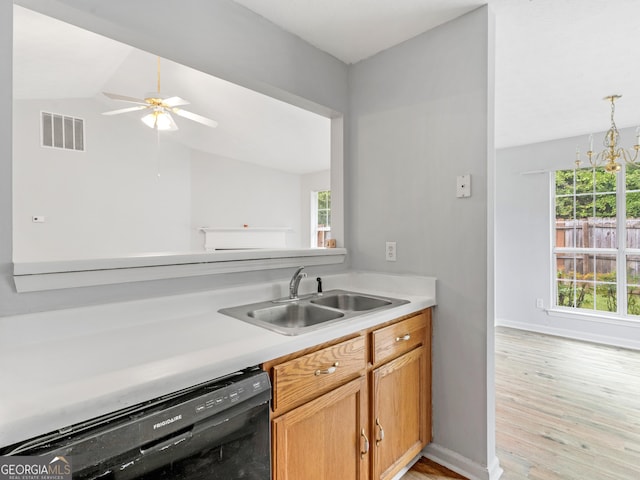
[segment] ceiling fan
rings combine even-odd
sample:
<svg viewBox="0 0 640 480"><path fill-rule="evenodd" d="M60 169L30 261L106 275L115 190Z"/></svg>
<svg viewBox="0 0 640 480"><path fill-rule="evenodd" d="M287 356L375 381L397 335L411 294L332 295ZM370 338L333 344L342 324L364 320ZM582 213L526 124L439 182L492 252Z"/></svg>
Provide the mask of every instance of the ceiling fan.
<svg viewBox="0 0 640 480"><path fill-rule="evenodd" d="M143 110L149 110L148 114L144 115L141 119L148 127L160 130L166 130L170 131L177 130L178 127L171 115L172 112L177 115L210 127L214 128L219 124L215 121L178 107L191 103L179 97L175 96L164 98L160 92L160 57L158 57L157 68L157 92L152 93L143 99L136 98L107 92L102 93L111 99L135 104L136 106L129 107L111 111L103 112L103 115L114 115Z"/></svg>

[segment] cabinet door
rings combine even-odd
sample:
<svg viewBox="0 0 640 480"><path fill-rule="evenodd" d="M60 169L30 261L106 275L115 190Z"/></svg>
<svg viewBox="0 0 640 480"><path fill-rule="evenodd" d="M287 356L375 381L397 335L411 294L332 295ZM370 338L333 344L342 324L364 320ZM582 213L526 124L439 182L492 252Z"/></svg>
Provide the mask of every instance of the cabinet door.
<svg viewBox="0 0 640 480"><path fill-rule="evenodd" d="M378 480L391 478L422 450L428 440L427 433L430 429L427 399L428 393L427 384L430 380L426 362L425 347L421 346L374 370L372 381L373 385L372 420L373 479Z"/></svg>
<svg viewBox="0 0 640 480"><path fill-rule="evenodd" d="M365 377L360 377L319 397L287 413L272 420L273 450L273 464L274 480L325 480L329 479L352 480L364 480L368 479L369 456L368 451L366 382Z"/></svg>

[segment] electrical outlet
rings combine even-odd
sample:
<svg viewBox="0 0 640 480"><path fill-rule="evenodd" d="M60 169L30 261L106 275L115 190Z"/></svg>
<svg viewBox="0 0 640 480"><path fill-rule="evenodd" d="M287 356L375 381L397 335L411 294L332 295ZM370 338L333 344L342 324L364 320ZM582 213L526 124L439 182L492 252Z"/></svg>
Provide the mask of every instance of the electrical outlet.
<svg viewBox="0 0 640 480"><path fill-rule="evenodd" d="M386 260L389 261L396 261L396 242L386 242Z"/></svg>
<svg viewBox="0 0 640 480"><path fill-rule="evenodd" d="M544 303L542 298L537 298L536 301L536 307L539 309L544 309Z"/></svg>

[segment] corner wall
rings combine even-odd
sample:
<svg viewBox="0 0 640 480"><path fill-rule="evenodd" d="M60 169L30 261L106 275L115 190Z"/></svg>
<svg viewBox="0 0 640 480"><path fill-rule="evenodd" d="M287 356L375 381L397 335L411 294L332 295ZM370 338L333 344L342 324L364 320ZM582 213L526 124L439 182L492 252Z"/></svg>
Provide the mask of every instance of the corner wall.
<svg viewBox="0 0 640 480"><path fill-rule="evenodd" d="M429 455L475 478L497 478L500 474L494 449L493 361L493 295L489 280L492 276L492 193L487 190L492 183L493 123L493 18L486 6L352 66L350 70L350 120L348 125L349 159L346 190L350 196L347 227L352 248L354 269L429 275L437 277L437 305L434 318L433 379L433 444L426 449ZM472 174L472 197L456 199L456 175ZM385 262L385 241L397 241L397 262Z"/></svg>

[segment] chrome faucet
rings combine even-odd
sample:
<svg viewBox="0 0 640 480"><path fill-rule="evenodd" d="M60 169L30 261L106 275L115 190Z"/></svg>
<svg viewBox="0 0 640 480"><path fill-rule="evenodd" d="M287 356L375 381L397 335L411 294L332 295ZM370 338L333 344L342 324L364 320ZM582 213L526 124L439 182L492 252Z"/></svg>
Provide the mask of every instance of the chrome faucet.
<svg viewBox="0 0 640 480"><path fill-rule="evenodd" d="M298 289L301 279L307 277L307 274L303 272L304 266L300 266L295 272L292 277L289 286L289 299L294 300L298 298Z"/></svg>

